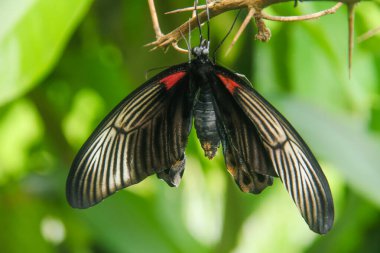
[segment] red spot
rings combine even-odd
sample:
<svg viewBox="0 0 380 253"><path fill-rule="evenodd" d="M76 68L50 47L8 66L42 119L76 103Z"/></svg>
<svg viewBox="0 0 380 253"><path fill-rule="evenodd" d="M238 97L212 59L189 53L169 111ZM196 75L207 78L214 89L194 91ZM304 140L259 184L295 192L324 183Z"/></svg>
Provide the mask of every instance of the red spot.
<svg viewBox="0 0 380 253"><path fill-rule="evenodd" d="M167 76L161 79L160 82L161 83L165 84L167 90L171 89L173 86L177 84L177 82L187 73L182 71L183 72L178 72Z"/></svg>
<svg viewBox="0 0 380 253"><path fill-rule="evenodd" d="M226 77L221 74L218 74L218 76L222 82L229 91L232 94L236 88L240 86L240 85L231 79Z"/></svg>

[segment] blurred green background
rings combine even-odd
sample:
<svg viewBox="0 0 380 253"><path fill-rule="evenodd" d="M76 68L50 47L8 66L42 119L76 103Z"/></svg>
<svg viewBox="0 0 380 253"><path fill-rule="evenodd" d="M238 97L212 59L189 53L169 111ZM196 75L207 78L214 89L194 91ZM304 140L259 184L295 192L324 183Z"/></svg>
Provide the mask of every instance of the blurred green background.
<svg viewBox="0 0 380 253"><path fill-rule="evenodd" d="M315 152L329 180L336 206L336 219L333 229L326 235L320 236L310 231L280 181L257 196L241 193L226 170L221 152L212 162L205 158L193 130L186 153L188 158L184 178L178 189L171 188L153 176L137 185L121 191L96 206L86 210L70 209L65 199L65 182L72 159L80 147L102 118L124 97L146 80L145 75L149 69L168 66L187 61L187 55L182 55L171 49L165 54L162 50L150 51L142 46L155 38L146 1L56 0L0 0L0 252L237 252L380 252L380 35L355 46L352 79L348 79L347 60L347 17L345 7L337 13L314 21L291 23L266 22L272 33L272 39L266 44L254 40L255 28L251 24L228 56L224 55L231 38L219 49L217 58L219 63L246 75L258 90L289 119ZM167 11L191 5L192 1L171 1L157 0L156 3L163 32L169 31L188 19L189 14L162 15ZM356 20L356 36L380 25L380 7L366 1L358 6ZM272 7L266 10L273 15L296 15L309 13L331 7L333 3L302 3L296 9L290 2ZM228 12L212 20L211 25L213 47L223 38L235 16L236 12ZM197 34L193 32L193 45L197 44Z"/></svg>

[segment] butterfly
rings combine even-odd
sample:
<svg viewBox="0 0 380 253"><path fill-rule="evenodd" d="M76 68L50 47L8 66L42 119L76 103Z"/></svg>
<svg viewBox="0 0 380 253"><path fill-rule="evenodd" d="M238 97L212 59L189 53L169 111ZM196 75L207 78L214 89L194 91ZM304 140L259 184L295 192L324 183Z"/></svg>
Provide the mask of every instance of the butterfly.
<svg viewBox="0 0 380 253"><path fill-rule="evenodd" d="M188 62L170 67L150 79L120 102L103 120L82 147L74 160L70 170L67 182L67 199L71 206L77 208L89 208L119 190L139 182L154 173L170 186L179 186L185 167L185 150L193 121L199 141L207 157L212 159L221 143L227 169L242 191L257 194L273 183L273 177L279 177L294 201L311 230L323 234L328 232L333 224L334 216L333 201L328 183L315 157L300 136L286 119L267 101L255 90L246 78L214 63L209 57L208 41L204 39L201 45L192 49L193 58Z"/></svg>

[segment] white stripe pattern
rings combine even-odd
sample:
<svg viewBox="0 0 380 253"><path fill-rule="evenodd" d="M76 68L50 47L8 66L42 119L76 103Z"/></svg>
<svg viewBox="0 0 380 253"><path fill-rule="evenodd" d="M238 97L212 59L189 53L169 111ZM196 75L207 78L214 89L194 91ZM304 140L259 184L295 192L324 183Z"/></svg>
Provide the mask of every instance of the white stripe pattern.
<svg viewBox="0 0 380 253"><path fill-rule="evenodd" d="M137 183L153 173L159 173L163 170L170 169L178 161L184 160L184 152L190 128L191 116L191 107L186 104L190 102L185 97L187 91L188 81L184 80L179 89L172 88L169 92L160 81L153 81L142 86L126 98L105 118L79 152L73 163L67 183L67 197L69 202L73 207L86 208L95 204L122 188ZM171 112L170 107L178 107L180 114ZM190 117L182 117L185 109ZM173 139L171 133L175 131L177 135ZM182 169L177 166L176 170Z"/></svg>
<svg viewBox="0 0 380 253"><path fill-rule="evenodd" d="M235 83L236 89L230 91L234 99L239 105L258 131L262 142L271 160L276 173L281 179L300 211L305 220L313 231L323 234L328 232L332 225L334 217L334 210L332 197L328 183L318 163L305 143L285 118L250 86L242 79L227 70L223 68L223 71L217 75L222 75L228 84ZM220 81L227 87L227 83L223 83L223 77ZM227 77L225 72L227 72L230 77Z"/></svg>

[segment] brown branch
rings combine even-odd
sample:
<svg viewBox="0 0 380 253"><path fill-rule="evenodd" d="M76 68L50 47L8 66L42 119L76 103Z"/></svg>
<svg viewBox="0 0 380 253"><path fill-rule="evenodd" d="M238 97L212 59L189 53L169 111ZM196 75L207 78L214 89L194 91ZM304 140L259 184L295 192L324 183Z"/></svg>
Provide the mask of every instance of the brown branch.
<svg viewBox="0 0 380 253"><path fill-rule="evenodd" d="M185 49L182 48L178 46L178 42L173 42L172 45L173 48L177 51L181 53L188 54L189 52L189 50Z"/></svg>
<svg viewBox="0 0 380 253"><path fill-rule="evenodd" d="M378 34L380 34L380 26L375 28L374 28L363 34L357 38L357 42L360 43Z"/></svg>
<svg viewBox="0 0 380 253"><path fill-rule="evenodd" d="M156 35L156 39L158 39L163 36L162 32L161 31L157 15L156 9L154 4L154 0L148 0L149 7L152 19L153 25L154 30Z"/></svg>
<svg viewBox="0 0 380 253"><path fill-rule="evenodd" d="M167 34L159 38L155 41L146 45L147 46L153 46L153 50L159 47L163 47L165 48L171 44L181 39L181 34L186 34L191 30L197 27L197 18L193 16L190 20ZM247 2L255 2L252 0L225 0L221 1L214 1L209 4L209 9L210 19L220 14L229 10L233 10L247 7ZM204 23L208 18L205 10L198 15L198 17L201 23ZM205 8L202 6L196 7L200 9ZM190 11L194 11L194 7L191 7Z"/></svg>
<svg viewBox="0 0 380 253"><path fill-rule="evenodd" d="M255 9L253 8L251 8L245 19L240 27L238 31L234 37L228 48L226 52L226 56L228 54L237 41L240 36L247 26L248 24L251 20L255 13Z"/></svg>
<svg viewBox="0 0 380 253"><path fill-rule="evenodd" d="M352 56L354 45L354 19L355 15L354 10L356 3L349 3L348 5L347 3L348 13L348 31L349 29L348 36L348 40L349 44L348 49L348 62L349 78L351 78L352 60Z"/></svg>
<svg viewBox="0 0 380 253"><path fill-rule="evenodd" d="M185 7L187 8L183 8L167 12L164 14L174 14L184 12L191 11L195 12L195 8L193 7ZM197 6L197 10L202 10L206 9L206 5L199 5L201 6ZM209 8L210 8L216 3L214 2L213 2L209 4Z"/></svg>
<svg viewBox="0 0 380 253"><path fill-rule="evenodd" d="M262 18L267 20L274 21L287 22L300 21L316 19L326 15L333 14L344 4L340 2L328 9L318 12L310 14L297 16L275 16L269 15L265 13L262 13Z"/></svg>
<svg viewBox="0 0 380 253"><path fill-rule="evenodd" d="M255 38L266 42L270 37L270 30L266 27L263 19L268 18L270 20L271 16L265 14L261 15L261 10L271 5L278 3L292 1L290 0L218 0L211 2L208 6L211 19L212 18L228 11L246 8L250 10L254 8L256 12L255 20L258 27L258 33ZM153 46L152 51L159 47L167 48L167 47L181 39L181 33L185 34L197 27L197 21L194 16L190 20L167 34L160 36L157 40L146 45L147 46ZM302 20L321 17L325 15L334 13L342 4L338 4L330 9L320 12L303 16L298 20ZM177 13L187 11L194 11L194 7L185 8L176 10L167 13ZM207 16L204 10L198 16L202 24L207 20ZM361 0L341 0L335 2L352 3ZM203 5L196 8L200 10L207 8ZM304 0L304 2L309 1L319 1L317 0ZM292 19L292 17L281 17L286 19L288 18Z"/></svg>

